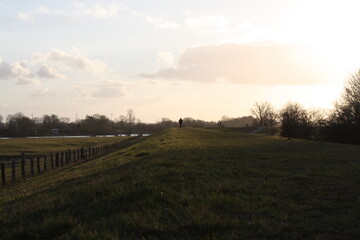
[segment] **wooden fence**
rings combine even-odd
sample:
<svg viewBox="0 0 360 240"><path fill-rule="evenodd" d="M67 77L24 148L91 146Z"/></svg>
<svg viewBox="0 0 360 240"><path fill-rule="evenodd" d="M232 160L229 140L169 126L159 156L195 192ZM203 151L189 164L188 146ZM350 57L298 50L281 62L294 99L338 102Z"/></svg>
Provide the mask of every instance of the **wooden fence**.
<svg viewBox="0 0 360 240"><path fill-rule="evenodd" d="M29 154L23 153L20 155L16 155L8 156L0 155L0 160L1 180L3 187L10 182L15 182L21 179L38 175L50 170L59 169L73 162L88 160L114 151L127 146L140 137L133 137L120 142L98 146L93 146L83 147L79 149L67 150L59 152L52 152L45 154Z"/></svg>

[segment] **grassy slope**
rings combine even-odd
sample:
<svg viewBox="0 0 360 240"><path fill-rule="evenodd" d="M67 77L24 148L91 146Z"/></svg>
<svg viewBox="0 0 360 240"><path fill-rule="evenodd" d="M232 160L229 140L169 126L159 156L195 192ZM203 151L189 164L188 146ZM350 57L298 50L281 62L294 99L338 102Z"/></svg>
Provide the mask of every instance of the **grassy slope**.
<svg viewBox="0 0 360 240"><path fill-rule="evenodd" d="M124 137L108 137L110 138L102 137L85 137L83 138L33 138L20 138L6 139L0 140L0 155L13 155L20 154L20 152L24 151L28 153L37 153L52 152L61 151L69 149L75 149L80 148L83 146L89 146L105 144L117 142L120 140L124 139Z"/></svg>
<svg viewBox="0 0 360 240"><path fill-rule="evenodd" d="M359 227L360 199L360 147L356 146L320 143L297 140L287 140L278 138L202 129L188 129L172 129L148 138L137 144L108 156L35 178L29 179L27 183L21 183L1 190L0 235L4 239L135 239L211 238L228 239L354 239L360 235Z"/></svg>

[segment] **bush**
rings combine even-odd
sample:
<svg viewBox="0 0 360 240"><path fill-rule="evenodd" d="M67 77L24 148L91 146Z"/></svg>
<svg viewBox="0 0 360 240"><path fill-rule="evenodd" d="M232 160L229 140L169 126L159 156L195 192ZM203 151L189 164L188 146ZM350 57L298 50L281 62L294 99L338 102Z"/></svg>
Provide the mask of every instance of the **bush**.
<svg viewBox="0 0 360 240"><path fill-rule="evenodd" d="M284 137L305 138L309 139L313 136L314 130L313 123L312 125L310 114L300 105L296 103L288 103L280 112L280 120L281 122L280 135Z"/></svg>

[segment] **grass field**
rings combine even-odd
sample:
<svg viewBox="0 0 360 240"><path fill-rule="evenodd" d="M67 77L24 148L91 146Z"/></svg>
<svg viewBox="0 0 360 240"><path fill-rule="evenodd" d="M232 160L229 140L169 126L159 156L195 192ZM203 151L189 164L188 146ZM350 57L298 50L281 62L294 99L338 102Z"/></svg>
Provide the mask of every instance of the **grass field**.
<svg viewBox="0 0 360 240"><path fill-rule="evenodd" d="M152 136L124 149L106 156L43 175L0 189L0 239L357 239L360 234L360 147L356 146L285 139L260 135L250 135L235 131L221 131L214 129L170 129Z"/></svg>
<svg viewBox="0 0 360 240"><path fill-rule="evenodd" d="M125 137L80 137L76 138L22 138L4 139L0 140L0 155L18 155L22 152L33 153L43 153L61 151L65 150L70 149L70 150L80 148L84 146L92 146L97 145L114 143L119 141L119 139L123 139Z"/></svg>

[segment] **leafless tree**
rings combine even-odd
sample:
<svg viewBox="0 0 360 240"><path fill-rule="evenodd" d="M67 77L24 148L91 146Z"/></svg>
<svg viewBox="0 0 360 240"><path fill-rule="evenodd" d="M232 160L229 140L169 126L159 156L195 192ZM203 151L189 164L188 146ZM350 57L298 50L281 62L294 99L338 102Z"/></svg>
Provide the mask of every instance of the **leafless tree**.
<svg viewBox="0 0 360 240"><path fill-rule="evenodd" d="M351 75L349 79L345 82L343 94L341 98L336 104L334 109L332 113L328 119L324 133L324 139L331 141L353 143L360 144L360 68L358 71Z"/></svg>
<svg viewBox="0 0 360 240"><path fill-rule="evenodd" d="M310 118L308 112L300 104L294 103L289 102L280 112L281 128L281 135L285 137L306 138L310 137L312 128Z"/></svg>
<svg viewBox="0 0 360 240"><path fill-rule="evenodd" d="M118 127L123 128L121 129L125 130L126 134L132 134L134 131L134 127L135 129L136 122L140 122L140 120L137 120L136 117L135 113L133 109L128 109L126 115L121 115L118 124L117 122Z"/></svg>
<svg viewBox="0 0 360 240"><path fill-rule="evenodd" d="M136 118L135 113L133 109L128 109L125 118L126 121L129 126L133 126L135 124Z"/></svg>
<svg viewBox="0 0 360 240"><path fill-rule="evenodd" d="M269 103L268 102L264 102L260 103L256 102L251 110L252 114L255 116L257 125L262 126L272 126L276 124L277 123L278 115L275 110L273 106Z"/></svg>
<svg viewBox="0 0 360 240"><path fill-rule="evenodd" d="M339 104L340 109L343 114L348 116L345 116L350 122L359 126L360 126L360 70L358 70L358 71L351 75L351 76L347 82L345 83L343 96L342 97L342 101L340 105Z"/></svg>

